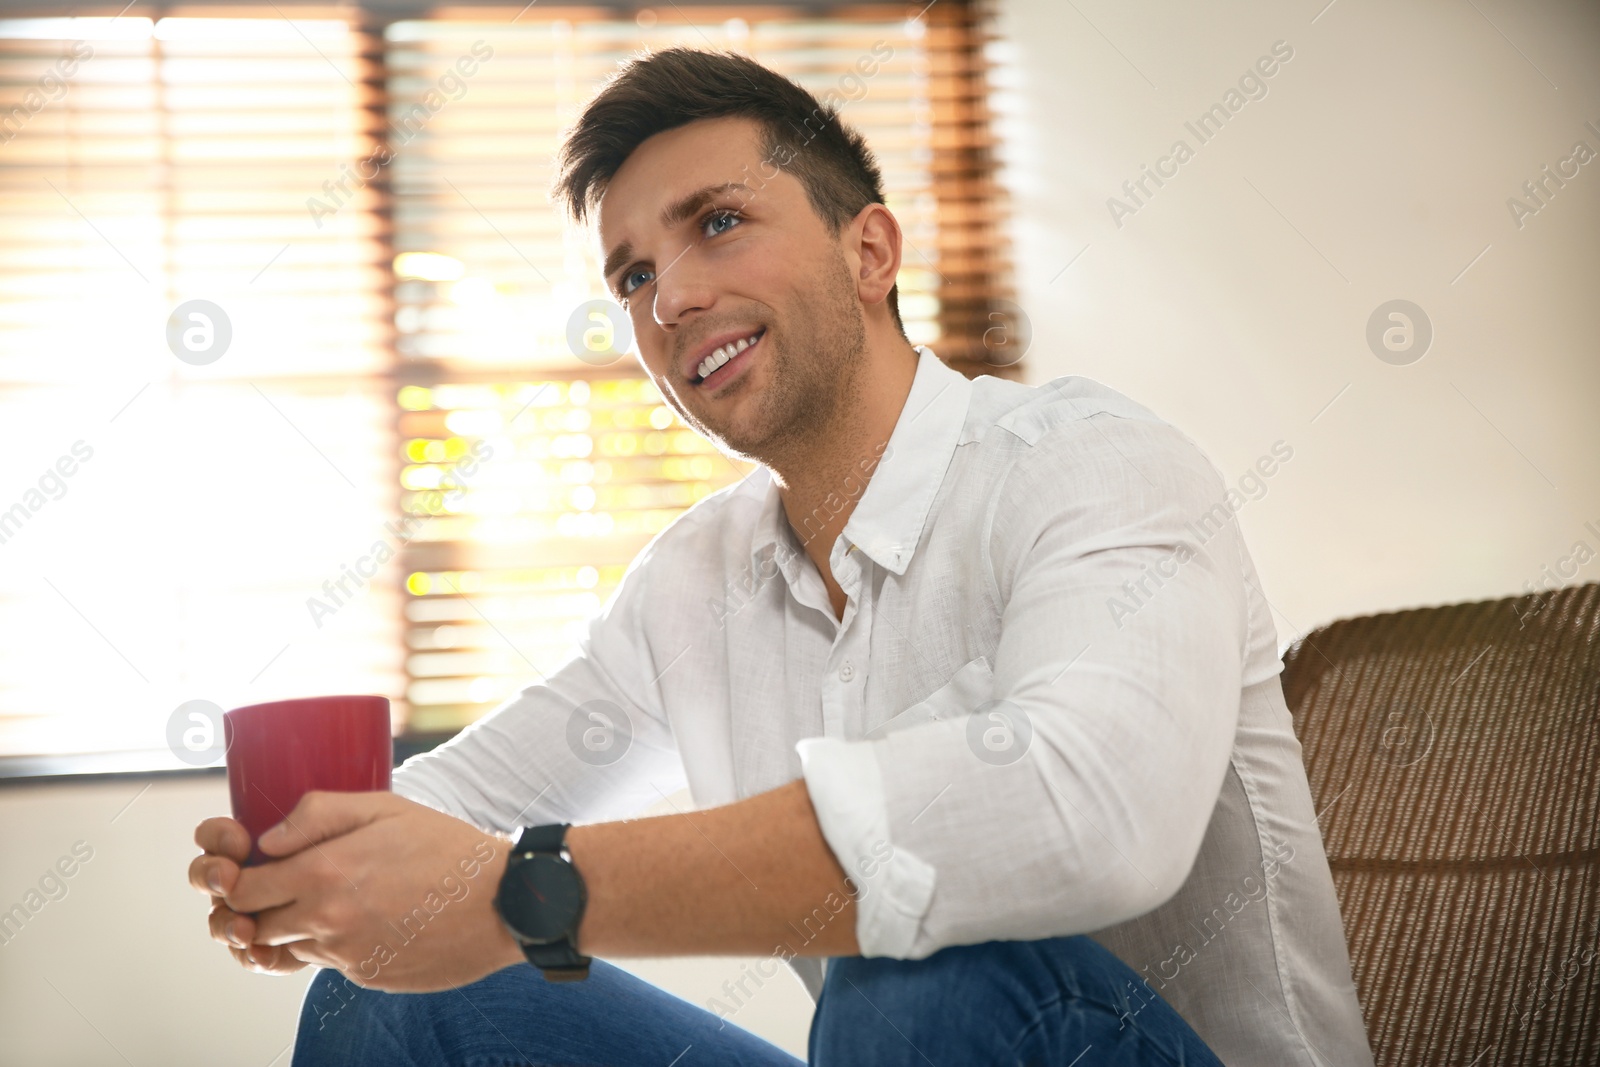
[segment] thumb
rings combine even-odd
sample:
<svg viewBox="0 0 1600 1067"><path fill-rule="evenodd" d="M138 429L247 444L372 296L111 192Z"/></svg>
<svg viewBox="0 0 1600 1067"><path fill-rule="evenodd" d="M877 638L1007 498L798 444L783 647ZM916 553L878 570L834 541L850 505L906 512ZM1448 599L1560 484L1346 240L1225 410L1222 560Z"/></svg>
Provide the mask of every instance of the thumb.
<svg viewBox="0 0 1600 1067"><path fill-rule="evenodd" d="M313 791L305 794L283 821L262 833L257 843L263 854L276 858L292 855L319 843L344 835L384 817L395 798L388 792L353 793Z"/></svg>

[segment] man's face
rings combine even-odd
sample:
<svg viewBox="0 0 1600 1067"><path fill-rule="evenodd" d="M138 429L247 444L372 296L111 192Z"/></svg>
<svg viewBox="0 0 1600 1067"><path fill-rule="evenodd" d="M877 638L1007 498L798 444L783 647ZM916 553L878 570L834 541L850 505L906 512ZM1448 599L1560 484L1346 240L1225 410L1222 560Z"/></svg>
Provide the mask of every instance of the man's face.
<svg viewBox="0 0 1600 1067"><path fill-rule="evenodd" d="M805 442L828 429L852 399L867 345L862 305L847 256L810 205L801 183L762 152L760 129L753 120L731 117L697 121L656 135L639 144L612 179L600 203L598 226L608 288L629 310L643 365L666 400L692 428L726 451L758 463L803 451ZM703 360L719 347L755 338L755 342L702 379Z"/></svg>

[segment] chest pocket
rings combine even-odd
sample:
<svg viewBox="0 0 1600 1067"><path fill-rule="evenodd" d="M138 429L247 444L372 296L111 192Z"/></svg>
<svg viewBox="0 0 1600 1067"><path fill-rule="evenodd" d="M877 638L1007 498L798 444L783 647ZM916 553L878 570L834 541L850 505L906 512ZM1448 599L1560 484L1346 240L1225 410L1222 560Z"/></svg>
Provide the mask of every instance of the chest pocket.
<svg viewBox="0 0 1600 1067"><path fill-rule="evenodd" d="M931 722L962 718L971 714L992 697L994 686L993 672L986 658L981 656L964 665L942 686L923 700L901 712L864 734L864 739L876 739L898 730Z"/></svg>

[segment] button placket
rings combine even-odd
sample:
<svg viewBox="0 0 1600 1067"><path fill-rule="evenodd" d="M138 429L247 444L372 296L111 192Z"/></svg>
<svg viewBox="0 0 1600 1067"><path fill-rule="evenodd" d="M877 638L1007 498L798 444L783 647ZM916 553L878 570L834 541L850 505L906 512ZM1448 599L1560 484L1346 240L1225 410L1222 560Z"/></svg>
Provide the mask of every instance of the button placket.
<svg viewBox="0 0 1600 1067"><path fill-rule="evenodd" d="M841 630L829 660L833 675L827 682L827 686L834 694L832 702L834 706L830 731L837 730L836 736L855 738L860 736L862 729L865 678L862 673L866 668L873 607L870 595L870 561L861 553L854 557L856 579L852 596L854 608L849 617L849 625Z"/></svg>
<svg viewBox="0 0 1600 1067"><path fill-rule="evenodd" d="M837 621L833 641L828 653L821 682L821 692L824 732L829 737L844 737L847 715L848 687L840 682L840 663L847 651L858 608L852 591L855 587L848 552L842 554L835 552L830 554L830 563L836 580L848 598L843 618Z"/></svg>

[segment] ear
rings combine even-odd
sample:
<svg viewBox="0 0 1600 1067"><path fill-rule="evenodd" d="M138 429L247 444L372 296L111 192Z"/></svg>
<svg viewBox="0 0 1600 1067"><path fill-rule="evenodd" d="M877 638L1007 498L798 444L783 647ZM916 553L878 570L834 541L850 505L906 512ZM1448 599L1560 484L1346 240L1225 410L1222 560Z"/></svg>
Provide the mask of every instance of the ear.
<svg viewBox="0 0 1600 1067"><path fill-rule="evenodd" d="M902 234L896 219L884 204L872 203L864 207L851 223L847 247L857 254L853 257L858 263L855 281L859 295L864 305L883 304L895 284L901 261Z"/></svg>

